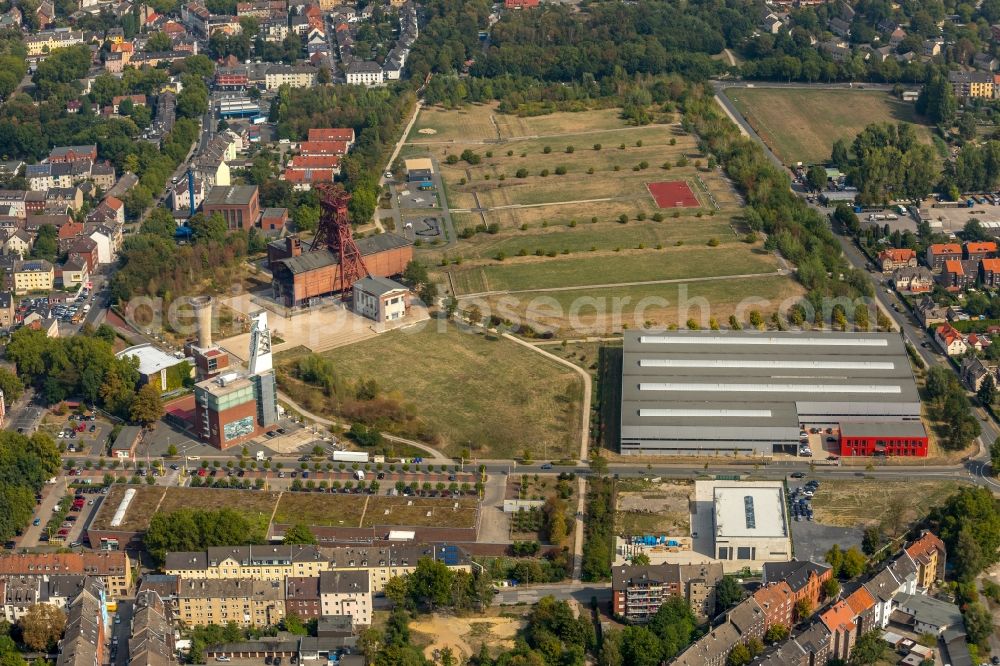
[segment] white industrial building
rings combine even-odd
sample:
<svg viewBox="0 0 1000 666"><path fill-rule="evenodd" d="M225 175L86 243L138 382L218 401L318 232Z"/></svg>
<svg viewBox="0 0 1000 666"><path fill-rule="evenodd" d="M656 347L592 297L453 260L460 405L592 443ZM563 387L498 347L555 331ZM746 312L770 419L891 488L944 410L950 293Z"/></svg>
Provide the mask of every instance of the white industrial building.
<svg viewBox="0 0 1000 666"><path fill-rule="evenodd" d="M728 571L736 564L757 569L765 562L783 562L792 559L789 524L784 498L782 481L752 482L722 481L696 481L692 518L692 531L703 545L697 552L712 553L712 558L724 562Z"/></svg>
<svg viewBox="0 0 1000 666"><path fill-rule="evenodd" d="M777 452L795 453L803 426L838 427L842 423L920 423L920 401L902 338L899 333L849 333L822 331L783 332L731 331L627 331L623 341L620 434L621 453L628 455L671 454L729 454L770 455Z"/></svg>

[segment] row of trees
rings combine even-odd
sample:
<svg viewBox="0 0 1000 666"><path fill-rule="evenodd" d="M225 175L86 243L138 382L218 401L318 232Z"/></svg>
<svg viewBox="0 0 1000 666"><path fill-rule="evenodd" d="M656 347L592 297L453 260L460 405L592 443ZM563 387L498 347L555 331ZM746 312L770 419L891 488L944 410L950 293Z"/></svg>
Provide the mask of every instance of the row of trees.
<svg viewBox="0 0 1000 666"><path fill-rule="evenodd" d="M972 405L956 374L949 369L936 366L928 371L926 382L927 403L933 419L943 423L944 431L940 441L941 445L947 450L961 450L969 446L981 432L981 425L972 412Z"/></svg>
<svg viewBox="0 0 1000 666"><path fill-rule="evenodd" d="M670 597L658 610L648 624L631 626L619 631L615 630L609 631L603 638L598 661L603 666L655 666L672 659L685 649L696 637L698 624L686 600L681 597Z"/></svg>
<svg viewBox="0 0 1000 666"><path fill-rule="evenodd" d="M198 551L217 546L230 546L265 543L266 534L260 522L250 519L244 513L228 508L209 510L184 508L171 512L154 514L144 538L145 548L161 565L168 551Z"/></svg>
<svg viewBox="0 0 1000 666"><path fill-rule="evenodd" d="M417 564L413 572L404 576L391 578L386 585L385 595L397 605L412 610L432 611L441 607L461 611L481 609L489 604L494 594L494 589L489 575L483 570L477 567L474 573L451 569L443 561L429 558L422 558Z"/></svg>
<svg viewBox="0 0 1000 666"><path fill-rule="evenodd" d="M53 439L46 433L35 433L28 437L14 432L0 431L0 540L6 541L27 525L35 509L35 494L39 492L46 481L58 473L60 468L60 454Z"/></svg>
<svg viewBox="0 0 1000 666"><path fill-rule="evenodd" d="M587 485L586 514L582 560L581 578L586 581L596 581L605 580L610 573L613 555L614 543L614 481L608 477L600 476L590 480Z"/></svg>

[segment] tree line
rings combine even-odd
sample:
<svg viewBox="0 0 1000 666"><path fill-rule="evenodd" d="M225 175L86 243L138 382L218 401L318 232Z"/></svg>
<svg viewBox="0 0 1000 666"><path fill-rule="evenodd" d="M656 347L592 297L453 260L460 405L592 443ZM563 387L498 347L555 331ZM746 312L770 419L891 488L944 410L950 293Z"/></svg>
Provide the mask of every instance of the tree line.
<svg viewBox="0 0 1000 666"><path fill-rule="evenodd" d="M47 433L35 432L30 437L14 432L0 430L0 540L6 541L26 527L34 512L36 493L40 492L46 481L58 473L61 465L60 454L55 442Z"/></svg>

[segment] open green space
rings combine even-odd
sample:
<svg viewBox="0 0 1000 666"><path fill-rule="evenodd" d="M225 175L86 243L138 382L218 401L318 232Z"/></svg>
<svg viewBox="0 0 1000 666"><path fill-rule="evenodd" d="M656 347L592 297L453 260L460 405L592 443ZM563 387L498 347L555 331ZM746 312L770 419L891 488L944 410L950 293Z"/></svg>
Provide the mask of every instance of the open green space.
<svg viewBox="0 0 1000 666"><path fill-rule="evenodd" d="M912 104L900 101L885 92L858 90L837 90L789 88L730 88L725 93L776 155L788 165L800 161L806 164L821 163L829 159L833 143L838 139L852 140L866 126L875 122L907 122L916 124L917 133L923 140L930 141L929 129L917 121Z"/></svg>
<svg viewBox="0 0 1000 666"><path fill-rule="evenodd" d="M405 423L387 422L381 428L427 441L454 455L468 446L475 457L485 458L517 458L526 447L539 457L560 458L578 453L582 383L577 373L507 339L488 339L480 333L466 332L444 321L429 321L415 327L386 333L375 338L326 352L340 376L349 382L375 377L383 395L401 402L406 412L414 417ZM323 399L318 403L333 415L333 401ZM319 391L300 384L299 391ZM279 366L291 362L279 358Z"/></svg>
<svg viewBox="0 0 1000 666"><path fill-rule="evenodd" d="M915 521L925 516L931 508L942 504L958 490L960 483L953 481L942 480L928 481L854 481L832 480L822 482L813 499L816 521L822 524L850 527L865 527L880 526L891 535L899 534Z"/></svg>
<svg viewBox="0 0 1000 666"><path fill-rule="evenodd" d="M631 221L624 225L617 222L579 222L574 228L563 224L542 227L538 224L524 231L517 230L496 234L480 233L462 242L461 251L463 259L492 258L502 251L508 258L517 256L523 251L534 256L539 250L544 254L551 252L562 253L565 249L572 253L634 249L654 249L658 245L671 246L680 241L686 244L703 242L707 238L716 238L722 241L734 241L734 233L726 217L720 215L697 218L666 218L663 222L645 221ZM476 214L461 214L452 216L457 229L482 223Z"/></svg>
<svg viewBox="0 0 1000 666"><path fill-rule="evenodd" d="M145 531L155 513L171 513L183 508L206 510L232 509L261 524L262 528L266 528L279 497L278 492L255 491L236 489L114 485L104 499L91 527L111 530L110 522L125 496L126 490L136 491L126 510L124 519L118 528L124 531Z"/></svg>
<svg viewBox="0 0 1000 666"><path fill-rule="evenodd" d="M281 495L274 517L276 524L292 524L303 523L307 525L338 527L359 527L368 496L359 495L317 493L300 493L286 492Z"/></svg>
<svg viewBox="0 0 1000 666"><path fill-rule="evenodd" d="M536 259L532 257L479 266L453 268L450 273L458 295L488 291L520 291L544 288L607 284L759 273L765 273L775 270L775 259L767 252L753 253L743 244L734 242L713 247L682 246L664 248L660 250L640 250L591 255L566 255L548 260Z"/></svg>
<svg viewBox="0 0 1000 666"><path fill-rule="evenodd" d="M368 527L393 525L458 528L470 528L475 526L478 507L478 500L466 498L422 498L392 497L384 496L369 496L366 510L360 526Z"/></svg>
<svg viewBox="0 0 1000 666"><path fill-rule="evenodd" d="M804 290L785 276L767 276L749 279L743 278L660 285L619 286L605 289L590 288L551 292L527 292L514 295L492 296L483 299L490 308L501 309L509 320L528 323L534 327L550 330L558 337L571 338L587 335L620 333L624 328L661 328L673 325L683 328L690 317L707 327L710 317L715 317L721 326L726 326L730 315L736 313L742 304L742 318L744 327L750 310L756 309L766 316L777 310L786 299L799 299Z"/></svg>

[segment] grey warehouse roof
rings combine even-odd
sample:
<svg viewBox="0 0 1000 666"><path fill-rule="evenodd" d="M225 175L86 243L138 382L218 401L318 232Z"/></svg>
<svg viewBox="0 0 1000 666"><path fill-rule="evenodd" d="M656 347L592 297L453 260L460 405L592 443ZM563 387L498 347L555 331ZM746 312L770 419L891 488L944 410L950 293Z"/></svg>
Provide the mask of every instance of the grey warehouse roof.
<svg viewBox="0 0 1000 666"><path fill-rule="evenodd" d="M655 442L665 440L685 442L684 447L711 447L718 441L796 442L800 423L919 420L919 398L901 336L895 333L707 331L630 332L624 335L621 428L623 447L657 448Z"/></svg>

